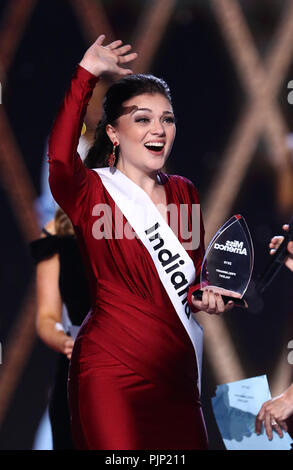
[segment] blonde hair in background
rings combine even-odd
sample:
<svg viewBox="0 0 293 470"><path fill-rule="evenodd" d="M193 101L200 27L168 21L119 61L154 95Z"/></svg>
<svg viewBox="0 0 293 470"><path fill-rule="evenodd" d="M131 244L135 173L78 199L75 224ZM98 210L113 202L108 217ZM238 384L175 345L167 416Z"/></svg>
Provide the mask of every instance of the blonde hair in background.
<svg viewBox="0 0 293 470"><path fill-rule="evenodd" d="M70 235L75 235L75 233L72 224L70 220L63 210L60 208L58 208L55 215L55 223L56 235L63 237Z"/></svg>

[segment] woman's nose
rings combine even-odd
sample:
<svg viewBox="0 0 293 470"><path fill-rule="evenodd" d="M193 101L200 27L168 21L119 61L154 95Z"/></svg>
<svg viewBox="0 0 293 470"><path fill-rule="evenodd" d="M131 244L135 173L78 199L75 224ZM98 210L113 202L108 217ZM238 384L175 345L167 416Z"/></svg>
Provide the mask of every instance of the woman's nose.
<svg viewBox="0 0 293 470"><path fill-rule="evenodd" d="M159 120L157 121L153 121L153 123L151 129L151 133L154 134L159 135L163 135L165 134L165 130L163 125L161 121Z"/></svg>

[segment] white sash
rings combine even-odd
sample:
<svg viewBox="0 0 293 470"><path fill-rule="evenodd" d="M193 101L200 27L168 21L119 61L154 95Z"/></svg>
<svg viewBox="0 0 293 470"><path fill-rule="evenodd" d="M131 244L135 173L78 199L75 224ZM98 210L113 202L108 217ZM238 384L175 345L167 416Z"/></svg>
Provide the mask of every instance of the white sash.
<svg viewBox="0 0 293 470"><path fill-rule="evenodd" d="M188 288L195 278L195 271L193 262L188 254L153 202L143 189L116 168L107 167L94 169L99 175L104 186L152 257L154 263L161 281L175 309L191 340L195 350L198 369L198 387L200 391L201 384L202 354L203 342L203 331L201 325L194 319L187 301L187 292Z"/></svg>

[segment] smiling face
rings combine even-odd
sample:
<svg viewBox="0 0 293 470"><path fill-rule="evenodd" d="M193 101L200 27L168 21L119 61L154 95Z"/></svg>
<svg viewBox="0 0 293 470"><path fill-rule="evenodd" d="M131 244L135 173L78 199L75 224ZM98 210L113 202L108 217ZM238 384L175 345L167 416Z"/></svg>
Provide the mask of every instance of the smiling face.
<svg viewBox="0 0 293 470"><path fill-rule="evenodd" d="M163 167L170 153L176 133L175 120L172 106L166 97L159 93L150 94L145 93L134 97L123 103L124 113L117 120L114 126L108 125L106 130L109 137L114 144L115 140L119 145L119 160L116 168L125 168L134 167L146 173L157 171Z"/></svg>

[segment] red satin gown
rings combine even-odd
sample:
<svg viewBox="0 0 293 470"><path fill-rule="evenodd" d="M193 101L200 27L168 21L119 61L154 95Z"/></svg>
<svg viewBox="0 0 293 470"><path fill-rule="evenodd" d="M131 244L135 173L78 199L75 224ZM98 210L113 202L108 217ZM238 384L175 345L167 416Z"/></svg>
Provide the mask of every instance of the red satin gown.
<svg viewBox="0 0 293 470"><path fill-rule="evenodd" d="M93 223L98 219L91 214L95 204L104 203L111 207L115 227L115 204L95 171L85 168L76 150L86 109L97 79L82 67L78 66L54 124L49 142L50 186L55 199L72 220L86 265L90 283L92 307L80 330L74 346L70 367L68 387L73 437L77 449L129 450L144 449L207 449L207 438L197 385L197 366L194 348L160 280L154 264L148 251L139 239L96 239L92 234ZM191 181L179 176L168 176L161 173L168 203L198 203L198 195ZM204 249L202 244L197 250L188 252L193 259L197 274L200 269ZM189 304L192 287L190 287L188 298Z"/></svg>

